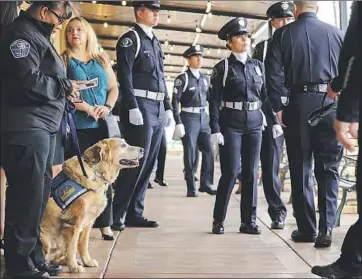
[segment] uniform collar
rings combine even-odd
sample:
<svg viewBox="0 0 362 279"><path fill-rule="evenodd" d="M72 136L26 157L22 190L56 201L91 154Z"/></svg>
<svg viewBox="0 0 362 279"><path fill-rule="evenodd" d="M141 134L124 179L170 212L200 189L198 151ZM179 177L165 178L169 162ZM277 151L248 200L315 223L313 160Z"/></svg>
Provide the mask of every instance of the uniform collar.
<svg viewBox="0 0 362 279"><path fill-rule="evenodd" d="M316 13L312 12L303 12L305 13L301 13L298 18L299 19L310 17L314 18L318 18L317 17Z"/></svg>
<svg viewBox="0 0 362 279"><path fill-rule="evenodd" d="M25 11L21 10L18 18L27 20L35 25L37 29L39 29L43 34L49 38L50 38L51 35L53 31L53 25L45 22L40 21L36 19L30 15Z"/></svg>
<svg viewBox="0 0 362 279"><path fill-rule="evenodd" d="M137 23L137 24L150 39L152 40L154 36L153 31L152 33L153 28L140 23Z"/></svg>
<svg viewBox="0 0 362 279"><path fill-rule="evenodd" d="M191 68L189 66L189 69L192 75L197 79L199 79L201 75L200 70L201 69L197 69Z"/></svg>
<svg viewBox="0 0 362 279"><path fill-rule="evenodd" d="M240 62L245 65L247 62L249 58L248 53L246 52L242 53L232 53L231 57L234 57L234 59Z"/></svg>

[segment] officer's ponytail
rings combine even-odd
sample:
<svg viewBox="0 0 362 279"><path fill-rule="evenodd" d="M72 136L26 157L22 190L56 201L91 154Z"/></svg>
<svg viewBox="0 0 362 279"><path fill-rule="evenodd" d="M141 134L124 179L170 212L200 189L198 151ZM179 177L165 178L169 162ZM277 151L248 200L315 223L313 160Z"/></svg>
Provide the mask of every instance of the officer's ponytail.
<svg viewBox="0 0 362 279"><path fill-rule="evenodd" d="M73 4L69 1L26 1L30 6L28 10L31 12L34 9L41 7L47 7L48 9L55 10L63 10L63 12L61 16L64 20L71 18L73 9L74 9Z"/></svg>

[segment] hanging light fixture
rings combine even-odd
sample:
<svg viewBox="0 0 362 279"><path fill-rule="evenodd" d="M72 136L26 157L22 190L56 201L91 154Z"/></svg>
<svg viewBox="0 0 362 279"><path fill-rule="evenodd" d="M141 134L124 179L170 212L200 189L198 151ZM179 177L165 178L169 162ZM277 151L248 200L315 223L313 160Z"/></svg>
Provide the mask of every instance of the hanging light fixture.
<svg viewBox="0 0 362 279"><path fill-rule="evenodd" d="M121 2L122 6L126 6L127 4L127 2L125 1L123 1Z"/></svg>
<svg viewBox="0 0 362 279"><path fill-rule="evenodd" d="M106 22L104 22L103 26L104 28L108 28L108 23Z"/></svg>

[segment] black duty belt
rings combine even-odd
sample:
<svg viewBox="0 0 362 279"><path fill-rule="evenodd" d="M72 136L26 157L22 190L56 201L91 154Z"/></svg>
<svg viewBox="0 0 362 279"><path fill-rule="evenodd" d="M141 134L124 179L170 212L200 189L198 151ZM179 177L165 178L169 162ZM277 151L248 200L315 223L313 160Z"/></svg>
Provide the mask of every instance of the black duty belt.
<svg viewBox="0 0 362 279"><path fill-rule="evenodd" d="M327 92L328 84L312 84L314 85L309 85L293 86L293 91L300 93L314 92L319 93L325 93Z"/></svg>

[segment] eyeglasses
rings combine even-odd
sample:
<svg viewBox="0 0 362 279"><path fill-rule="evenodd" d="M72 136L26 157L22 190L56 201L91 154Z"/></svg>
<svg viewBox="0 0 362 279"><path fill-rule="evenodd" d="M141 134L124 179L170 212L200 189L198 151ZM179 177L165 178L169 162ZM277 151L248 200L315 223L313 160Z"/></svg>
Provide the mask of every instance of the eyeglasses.
<svg viewBox="0 0 362 279"><path fill-rule="evenodd" d="M58 20L58 24L60 25L61 24L65 21L65 19L57 14L57 13L50 9L47 10L49 11L54 15L56 16Z"/></svg>

